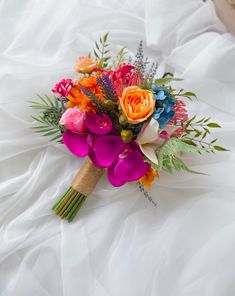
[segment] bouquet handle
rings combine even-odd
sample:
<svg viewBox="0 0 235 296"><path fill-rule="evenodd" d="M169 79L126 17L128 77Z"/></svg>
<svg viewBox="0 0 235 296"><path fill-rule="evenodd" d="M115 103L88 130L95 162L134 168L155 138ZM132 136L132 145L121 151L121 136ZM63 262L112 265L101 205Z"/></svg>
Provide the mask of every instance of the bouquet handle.
<svg viewBox="0 0 235 296"><path fill-rule="evenodd" d="M104 169L96 167L88 157L86 159L78 172L74 178L72 182L71 186L62 196L56 203L52 208L56 215L63 219L67 220L68 222L72 221L80 209L86 199L93 191L97 183L98 183L104 172Z"/></svg>

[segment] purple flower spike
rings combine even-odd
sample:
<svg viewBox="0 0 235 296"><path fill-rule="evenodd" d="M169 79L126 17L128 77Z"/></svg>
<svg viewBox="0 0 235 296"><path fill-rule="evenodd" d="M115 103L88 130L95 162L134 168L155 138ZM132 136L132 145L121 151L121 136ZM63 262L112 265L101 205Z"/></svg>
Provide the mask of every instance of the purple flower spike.
<svg viewBox="0 0 235 296"><path fill-rule="evenodd" d="M86 140L86 136L84 135L74 133L68 130L63 133L63 142L72 153L78 157L84 157L88 155L89 150L89 146Z"/></svg>
<svg viewBox="0 0 235 296"><path fill-rule="evenodd" d="M105 114L101 116L100 116L96 114L90 114L88 115L87 116L86 125L89 131L95 134L100 135L104 135L110 132L112 128L112 123L109 117Z"/></svg>
<svg viewBox="0 0 235 296"><path fill-rule="evenodd" d="M120 153L121 153L125 146L125 144L122 140L120 136L104 135L106 136L102 136L98 137L94 145L94 150L97 162L103 167L107 167L111 165L117 160Z"/></svg>

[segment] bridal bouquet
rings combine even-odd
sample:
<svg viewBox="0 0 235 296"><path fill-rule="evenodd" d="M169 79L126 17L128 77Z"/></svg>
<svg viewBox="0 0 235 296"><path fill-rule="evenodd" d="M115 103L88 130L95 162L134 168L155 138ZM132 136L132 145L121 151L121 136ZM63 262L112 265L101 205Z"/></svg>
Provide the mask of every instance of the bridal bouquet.
<svg viewBox="0 0 235 296"><path fill-rule="evenodd" d="M80 75L74 80L69 78L63 79L55 85L52 91L55 95L54 97L44 96L38 96L38 100L31 102L31 107L40 112L37 117L32 117L40 124L32 128L37 132L41 133L45 136L52 136L52 140L64 144L76 157L87 158L72 182L71 186L63 195L53 207L54 212L62 218L71 222L81 207L87 196L89 196L104 172L112 186L121 186L129 182L136 182L141 190L146 194L150 190L151 182L164 170L170 172L183 170L192 173L198 173L187 167L182 158L182 152L195 152L200 154L204 152L226 151L223 147L215 145L216 139L208 139L211 128L221 128L218 124L211 122L210 118L203 118L189 117L183 98L191 99L196 96L193 92L178 91L168 85L173 81L177 81L182 79L173 78L171 73L166 73L162 78L156 78L157 63L150 63L144 56L142 42L139 46L134 60L126 58L127 53L124 47L113 58L110 54L110 48L107 42L108 34L104 34L95 45L95 49L87 56L80 57L77 61L75 69Z"/></svg>

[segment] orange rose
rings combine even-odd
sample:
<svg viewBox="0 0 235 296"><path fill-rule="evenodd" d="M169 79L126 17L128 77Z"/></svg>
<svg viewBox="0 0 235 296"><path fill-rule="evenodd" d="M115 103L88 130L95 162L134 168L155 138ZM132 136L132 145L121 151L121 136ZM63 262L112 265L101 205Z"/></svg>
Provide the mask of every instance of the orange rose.
<svg viewBox="0 0 235 296"><path fill-rule="evenodd" d="M85 74L87 73L91 73L97 66L97 62L92 59L93 58L87 57L80 57L77 61L75 68L75 70L79 73Z"/></svg>
<svg viewBox="0 0 235 296"><path fill-rule="evenodd" d="M129 123L133 124L137 124L144 121L150 116L151 116L154 110L155 104L155 100L154 100L152 92L148 90L142 89L137 86L131 86L124 89L124 90L121 97L119 98L120 100L120 105L123 112L127 117Z"/></svg>

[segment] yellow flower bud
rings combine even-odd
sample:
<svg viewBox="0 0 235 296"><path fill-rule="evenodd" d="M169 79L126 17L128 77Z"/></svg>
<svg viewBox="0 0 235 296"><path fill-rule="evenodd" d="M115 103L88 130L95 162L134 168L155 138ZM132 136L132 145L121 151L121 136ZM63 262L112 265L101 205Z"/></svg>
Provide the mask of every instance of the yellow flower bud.
<svg viewBox="0 0 235 296"><path fill-rule="evenodd" d="M115 102L114 102L111 100L105 99L102 103L107 110L113 110L115 107L116 106Z"/></svg>
<svg viewBox="0 0 235 296"><path fill-rule="evenodd" d="M123 114L122 113L119 117L119 122L122 126L123 125L127 124L128 120L127 116Z"/></svg>
<svg viewBox="0 0 235 296"><path fill-rule="evenodd" d="M123 141L124 142L128 143L129 142L132 140L133 132L130 130L122 130L121 133L121 137Z"/></svg>

